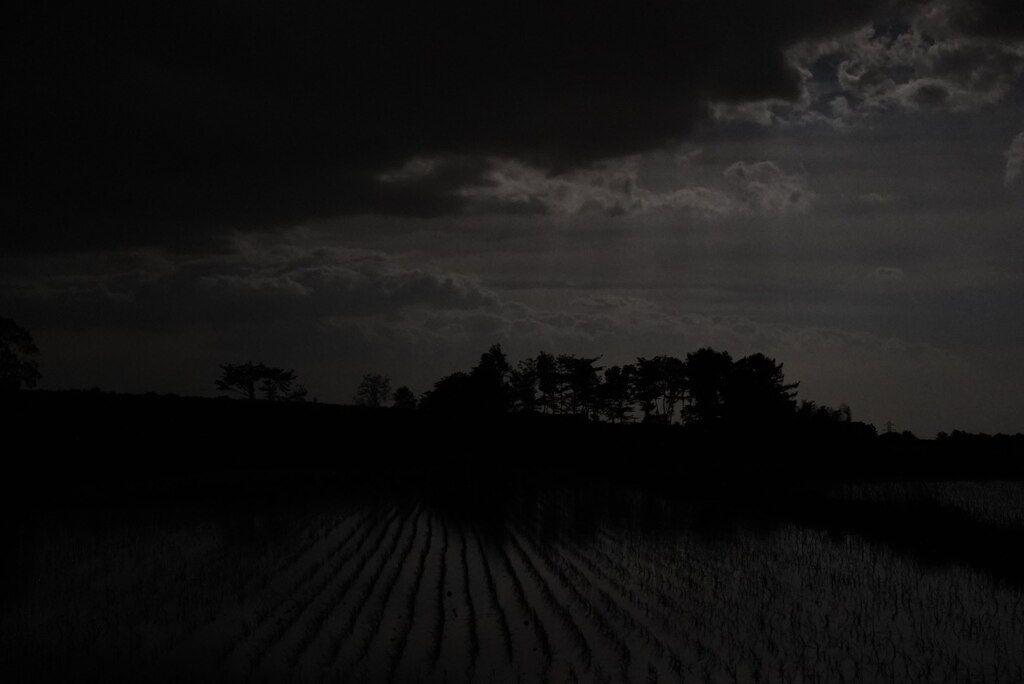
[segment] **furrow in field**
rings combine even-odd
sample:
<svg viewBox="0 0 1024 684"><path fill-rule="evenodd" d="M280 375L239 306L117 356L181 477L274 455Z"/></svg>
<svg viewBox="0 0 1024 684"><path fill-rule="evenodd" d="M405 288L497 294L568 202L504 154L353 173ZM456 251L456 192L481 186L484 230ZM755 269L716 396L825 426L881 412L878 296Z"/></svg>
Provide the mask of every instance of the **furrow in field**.
<svg viewBox="0 0 1024 684"><path fill-rule="evenodd" d="M545 675L549 681L563 681L567 679L570 666L577 665L585 670L598 665L595 671L603 671L607 669L594 662L594 655L589 642L577 623L564 597L557 594L550 579L533 561L522 545L514 531L510 528L506 538L509 560L517 576L521 578L525 592L529 599L535 615L540 622L548 639L548 657L552 660Z"/></svg>
<svg viewBox="0 0 1024 684"><path fill-rule="evenodd" d="M458 521L446 519L445 526L448 542L445 551L443 592L440 597L445 627L439 658L435 671L442 681L471 681L473 674L473 662L478 656L479 644L474 633L475 625L472 619L471 597L464 591L469 579L465 575L466 566L462 562L465 541Z"/></svg>
<svg viewBox="0 0 1024 684"><path fill-rule="evenodd" d="M159 672L181 670L182 677L195 670L216 671L227 661L231 653L251 635L275 611L281 611L289 607L296 587L336 551L337 546L357 531L365 518L352 507L310 528L284 561L278 563L275 570L267 563L250 568L240 567L240 571L248 570L249 577L243 589L239 591L237 603L227 606L209 622L190 634L180 635L153 649L153 653L144 669L150 672ZM180 663L189 663L183 671Z"/></svg>
<svg viewBox="0 0 1024 684"><path fill-rule="evenodd" d="M592 558L595 553L603 558L598 566L613 568L620 579L639 585L643 590L652 595L653 602L676 625L683 619L688 624L703 624L705 614L702 605L708 598L707 577L716 575L713 568L705 567L699 571L688 567L690 573L680 574L680 557L676 554L654 554L647 544L637 544L602 530L600 536L602 541L587 546ZM627 544L634 555L630 564L623 550ZM692 599L690 603L679 601L680 594ZM666 592L666 584L671 590Z"/></svg>
<svg viewBox="0 0 1024 684"><path fill-rule="evenodd" d="M265 572L251 578L241 593L246 597L260 597L265 605L272 596L280 603L288 601L297 586L333 553L337 544L358 531L358 523L365 521L365 512L357 511L353 505L330 519L307 530L302 542L271 572ZM276 606L265 606L261 612L272 612ZM246 614L252 614L251 607L245 606Z"/></svg>
<svg viewBox="0 0 1024 684"><path fill-rule="evenodd" d="M417 620L422 618L417 609L420 603L419 596L423 582L427 560L433 547L434 541L434 523L433 516L428 512L426 519L426 536L423 542L413 570L413 575L404 604L405 613L400 632L392 644L389 661L387 681L394 682L399 667L407 655L409 645Z"/></svg>
<svg viewBox="0 0 1024 684"><path fill-rule="evenodd" d="M443 679L443 670L439 673L435 672L435 662L440 662L444 625L443 609L438 606L443 602L444 568L446 540L445 522L435 512L429 512L431 539L430 551L422 557L422 565L415 570L419 576L415 597L410 596L409 600L414 602L412 624L408 626L408 632L400 660L392 663L393 673L388 676L395 682L424 682Z"/></svg>
<svg viewBox="0 0 1024 684"><path fill-rule="evenodd" d="M586 555L580 548L567 542L562 548L563 552L562 561L568 573L587 577L601 598L607 613L616 617L632 629L649 645L653 655L665 661L667 668L677 678L682 677L682 669L687 658L680 646L685 642L690 641L689 636L679 633L679 617L654 605L648 596L629 587L628 578L612 575L607 568Z"/></svg>
<svg viewBox="0 0 1024 684"><path fill-rule="evenodd" d="M501 603L487 550L476 525L471 524L463 528L464 542L463 568L467 582L464 590L470 598L473 621L476 627L478 654L473 670L474 680L482 682L495 682L510 677L510 669L517 665L514 653L514 643L510 619Z"/></svg>
<svg viewBox="0 0 1024 684"><path fill-rule="evenodd" d="M529 598L522 582L503 543L501 542L492 545L496 562L491 566L502 605L507 606L506 612L512 632L516 666L524 681L546 681L552 666L552 647L549 635Z"/></svg>
<svg viewBox="0 0 1024 684"><path fill-rule="evenodd" d="M406 516L401 516L398 509L392 509L389 515L372 528L370 534L363 536L359 545L351 548L345 557L320 576L313 590L304 593L300 608L281 624L275 640L264 643L252 672L264 681L278 680L296 664L300 661L304 652L320 632L325 620L329 614L329 607L339 601L347 585L342 578L348 578L349 582L358 577L367 560L385 539L397 534Z"/></svg>
<svg viewBox="0 0 1024 684"><path fill-rule="evenodd" d="M546 587L557 586L557 593L548 588L543 599L556 613L568 638L562 641L563 648L572 648L576 655L575 669L592 681L629 681L628 667L632 657L628 645L590 598L591 588L583 578L575 578L575 582L571 581L551 557L549 548L544 550L524 532L510 532L510 541L522 559L527 572Z"/></svg>
<svg viewBox="0 0 1024 684"><path fill-rule="evenodd" d="M388 668L386 648L397 635L399 624L406 618L402 613L405 604L397 599L395 589L402 576L418 542L423 542L419 530L425 511L419 506L411 525L407 525L381 557L377 565L364 571L362 584L354 605L350 606L342 630L348 637L336 643L336 652L326 671L348 676L355 681L377 681L383 678ZM379 644L379 658L370 657L374 644Z"/></svg>
<svg viewBox="0 0 1024 684"><path fill-rule="evenodd" d="M272 610L257 610L252 622L252 628L243 632L242 638L228 654L222 664L224 671L245 678L249 677L263 656L301 616L307 612L315 600L330 584L339 571L347 565L360 551L367 541L382 530L386 530L397 514L397 510L391 507L384 516L365 519L330 550L323 562L316 563L294 580L290 594L281 595Z"/></svg>
<svg viewBox="0 0 1024 684"><path fill-rule="evenodd" d="M508 618L504 609L501 605L487 553L478 531L473 529L473 537L478 555L478 560L486 590L487 604L483 619L485 623L494 623L497 628L504 659L496 664L495 668L505 668L515 663L512 637Z"/></svg>
<svg viewBox="0 0 1024 684"><path fill-rule="evenodd" d="M435 580L434 605L432 641L430 656L430 663L432 671L437 668L441 657L445 634L446 622L444 596L448 573L447 562L447 557L449 542L449 534L448 527L443 518L439 518L441 534L441 544L439 552L439 566Z"/></svg>
<svg viewBox="0 0 1024 684"><path fill-rule="evenodd" d="M361 553L352 565L334 578L329 587L321 596L302 625L296 625L296 629L283 650L286 654L282 662L284 672L303 674L304 679L321 679L325 677L325 668L338 657L340 650L354 638L353 628L362 608L369 599L374 584L379 578L380 569L407 533L409 520L416 514L416 509L403 505L404 512L394 518L393 522L361 549Z"/></svg>
<svg viewBox="0 0 1024 684"><path fill-rule="evenodd" d="M259 593L264 602L273 601L273 605L267 606L259 611L261 620L265 620L284 604L290 604L298 591L320 570L340 553L344 552L348 543L357 537L360 532L366 532L367 521L374 518L364 512L339 521L320 538L280 566L276 573L266 575L265 589Z"/></svg>
<svg viewBox="0 0 1024 684"><path fill-rule="evenodd" d="M553 532L555 542L560 542L557 547L546 543L538 545L538 556L545 559L557 559L552 562L553 569L572 576L569 586L589 587L591 592L601 603L602 609L599 613L602 621L612 618L623 624L618 631L625 627L627 632L640 638L644 648L659 659L665 659L671 670L678 675L682 662L673 645L675 641L671 629L660 634L650 623L650 613L646 611L635 612L629 609L628 597L635 597L635 592L628 588L630 578L614 578L601 572L595 563L588 566L589 574L569 562L564 553L570 549L577 550L575 543L563 539ZM647 672L639 672L640 661L631 654L629 658L634 668L634 678L646 676ZM646 655L637 652L636 656Z"/></svg>
<svg viewBox="0 0 1024 684"><path fill-rule="evenodd" d="M366 510L358 511L354 505L350 505L345 509L333 516L330 521L319 524L315 530L309 530L306 535L304 543L300 545L286 558L279 564L277 569L278 573L285 573L294 566L300 564L305 556L316 555L316 547L320 546L332 535L337 533L339 529L345 527L345 523L365 518ZM264 586L275 578L266 576L261 579Z"/></svg>
<svg viewBox="0 0 1024 684"><path fill-rule="evenodd" d="M465 527L460 525L459 534L459 543L463 585L462 589L466 604L470 654L469 679L472 680L480 659L480 640L482 631L475 604L471 578L475 573L471 572L468 557L468 545Z"/></svg>
<svg viewBox="0 0 1024 684"><path fill-rule="evenodd" d="M594 560L582 546L568 542L561 545L567 572L587 578L601 596L608 614L614 616L650 644L655 654L666 659L669 667L675 676L682 677L682 668L694 666L699 661L716 656L724 659L723 655L710 648L689 630L681 631L683 614L674 612L658 605L648 590L629 587L632 578L608 569L620 566L607 556L602 561Z"/></svg>

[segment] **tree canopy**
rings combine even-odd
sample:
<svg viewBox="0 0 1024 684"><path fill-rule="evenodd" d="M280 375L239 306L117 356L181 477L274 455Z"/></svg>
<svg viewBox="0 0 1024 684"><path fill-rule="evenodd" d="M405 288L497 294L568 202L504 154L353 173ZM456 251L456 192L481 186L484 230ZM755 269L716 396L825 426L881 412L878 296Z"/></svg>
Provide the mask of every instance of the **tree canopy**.
<svg viewBox="0 0 1024 684"><path fill-rule="evenodd" d="M303 401L308 391L297 380L294 370L287 370L249 361L242 364L221 364L222 376L216 383L217 389L223 392L232 392L254 401L259 393L264 399L279 401Z"/></svg>
<svg viewBox="0 0 1024 684"><path fill-rule="evenodd" d="M39 355L39 351L30 333L11 319L0 317L0 391L13 391L23 388L33 388L41 377L35 357Z"/></svg>
<svg viewBox="0 0 1024 684"><path fill-rule="evenodd" d="M377 373L367 373L362 378L357 388L354 400L357 405L369 407L380 407L392 398L391 389L391 381L388 376Z"/></svg>
<svg viewBox="0 0 1024 684"><path fill-rule="evenodd" d="M600 358L543 352L512 365L498 344L492 346L469 372L456 372L441 379L421 398L421 410L452 415L491 415L510 412L557 414L616 423L637 421L667 424L678 423L711 426L770 425L807 417L807 410L798 410L796 396L799 383L786 383L782 364L758 352L736 360L727 352L705 347L687 354L685 359L667 355L637 358L635 363L605 368L596 365Z"/></svg>
<svg viewBox="0 0 1024 684"><path fill-rule="evenodd" d="M412 390L407 386L404 385L397 388L392 395L393 404L393 408L400 410L414 410L417 405L416 397Z"/></svg>

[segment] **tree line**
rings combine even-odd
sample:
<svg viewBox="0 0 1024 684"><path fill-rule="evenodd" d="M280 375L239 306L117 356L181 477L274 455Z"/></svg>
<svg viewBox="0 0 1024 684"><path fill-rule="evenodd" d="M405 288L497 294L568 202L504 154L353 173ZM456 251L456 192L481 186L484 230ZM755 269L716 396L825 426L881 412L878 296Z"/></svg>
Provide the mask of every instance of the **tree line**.
<svg viewBox="0 0 1024 684"><path fill-rule="evenodd" d="M836 409L796 399L798 384L784 379L783 364L758 352L735 360L728 352L705 347L689 353L683 358L665 355L637 358L633 364L600 366L600 358L543 352L512 364L498 343L489 348L469 371L452 373L438 380L417 402L409 389L403 386L390 395L390 379L380 374L366 374L360 384L354 401L364 406L382 406L391 395L396 408L418 408L423 414L481 416L511 413L535 413L575 417L612 423L709 424L780 423L794 416L820 422L851 422L851 411L845 404Z"/></svg>
<svg viewBox="0 0 1024 684"><path fill-rule="evenodd" d="M455 372L440 379L418 399L407 385L392 391L390 378L377 372L364 375L353 398L357 405L420 411L427 414L476 416L529 413L569 416L612 423L638 422L668 424L776 423L797 416L819 423L852 423L850 408L844 404L837 409L796 400L798 383L786 383L782 364L758 352L735 360L728 352L703 347L681 358L670 356L638 357L633 364L599 366L600 357L583 357L572 354L553 354L543 351L512 365L499 344L493 344L468 372ZM251 362L222 365L216 389L252 400L305 401L308 392L298 380L295 371ZM35 357L39 353L29 332L10 319L0 317L0 391L34 386L40 375Z"/></svg>

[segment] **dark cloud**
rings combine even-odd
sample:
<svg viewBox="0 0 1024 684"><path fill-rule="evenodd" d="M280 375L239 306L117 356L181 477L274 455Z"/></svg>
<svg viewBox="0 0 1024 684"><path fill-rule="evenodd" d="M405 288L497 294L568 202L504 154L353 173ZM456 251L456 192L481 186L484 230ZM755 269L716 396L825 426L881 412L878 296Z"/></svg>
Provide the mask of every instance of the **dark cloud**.
<svg viewBox="0 0 1024 684"><path fill-rule="evenodd" d="M1024 38L1024 4L1016 0L963 0L955 5L954 18L962 29L975 34L1009 38Z"/></svg>
<svg viewBox="0 0 1024 684"><path fill-rule="evenodd" d="M524 2L359 3L225 2L132 3L108 1L67 7L45 2L25 3L4 18L3 41L4 103L2 249L44 249L181 242L226 227L272 226L339 213L384 212L433 216L457 211L465 200L454 192L465 175L481 172L470 163L433 178L434 185L382 182L379 176L417 157L501 155L556 170L650 148L684 134L704 115L707 102L797 97L801 81L783 51L795 41L829 34L865 21L881 0L825 4L808 0L756 3L727 0L711 3Z"/></svg>

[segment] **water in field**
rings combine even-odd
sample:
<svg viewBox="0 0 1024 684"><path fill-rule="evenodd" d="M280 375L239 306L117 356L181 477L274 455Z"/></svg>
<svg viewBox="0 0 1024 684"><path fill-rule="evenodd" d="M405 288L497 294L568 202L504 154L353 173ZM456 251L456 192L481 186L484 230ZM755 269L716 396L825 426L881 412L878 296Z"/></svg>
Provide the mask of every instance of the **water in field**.
<svg viewBox="0 0 1024 684"><path fill-rule="evenodd" d="M1024 681L1024 583L1006 582L979 565L931 562L873 537L777 517L763 522L720 506L673 504L635 495L611 501L607 492L581 497L556 493L513 497L498 515L482 519L434 502L407 496L349 503L320 501L291 506L139 513L132 518L119 511L40 515L8 534L12 552L0 606L0 667L18 680L94 680L440 682L613 682ZM842 496L868 498L876 493L845 491Z"/></svg>

